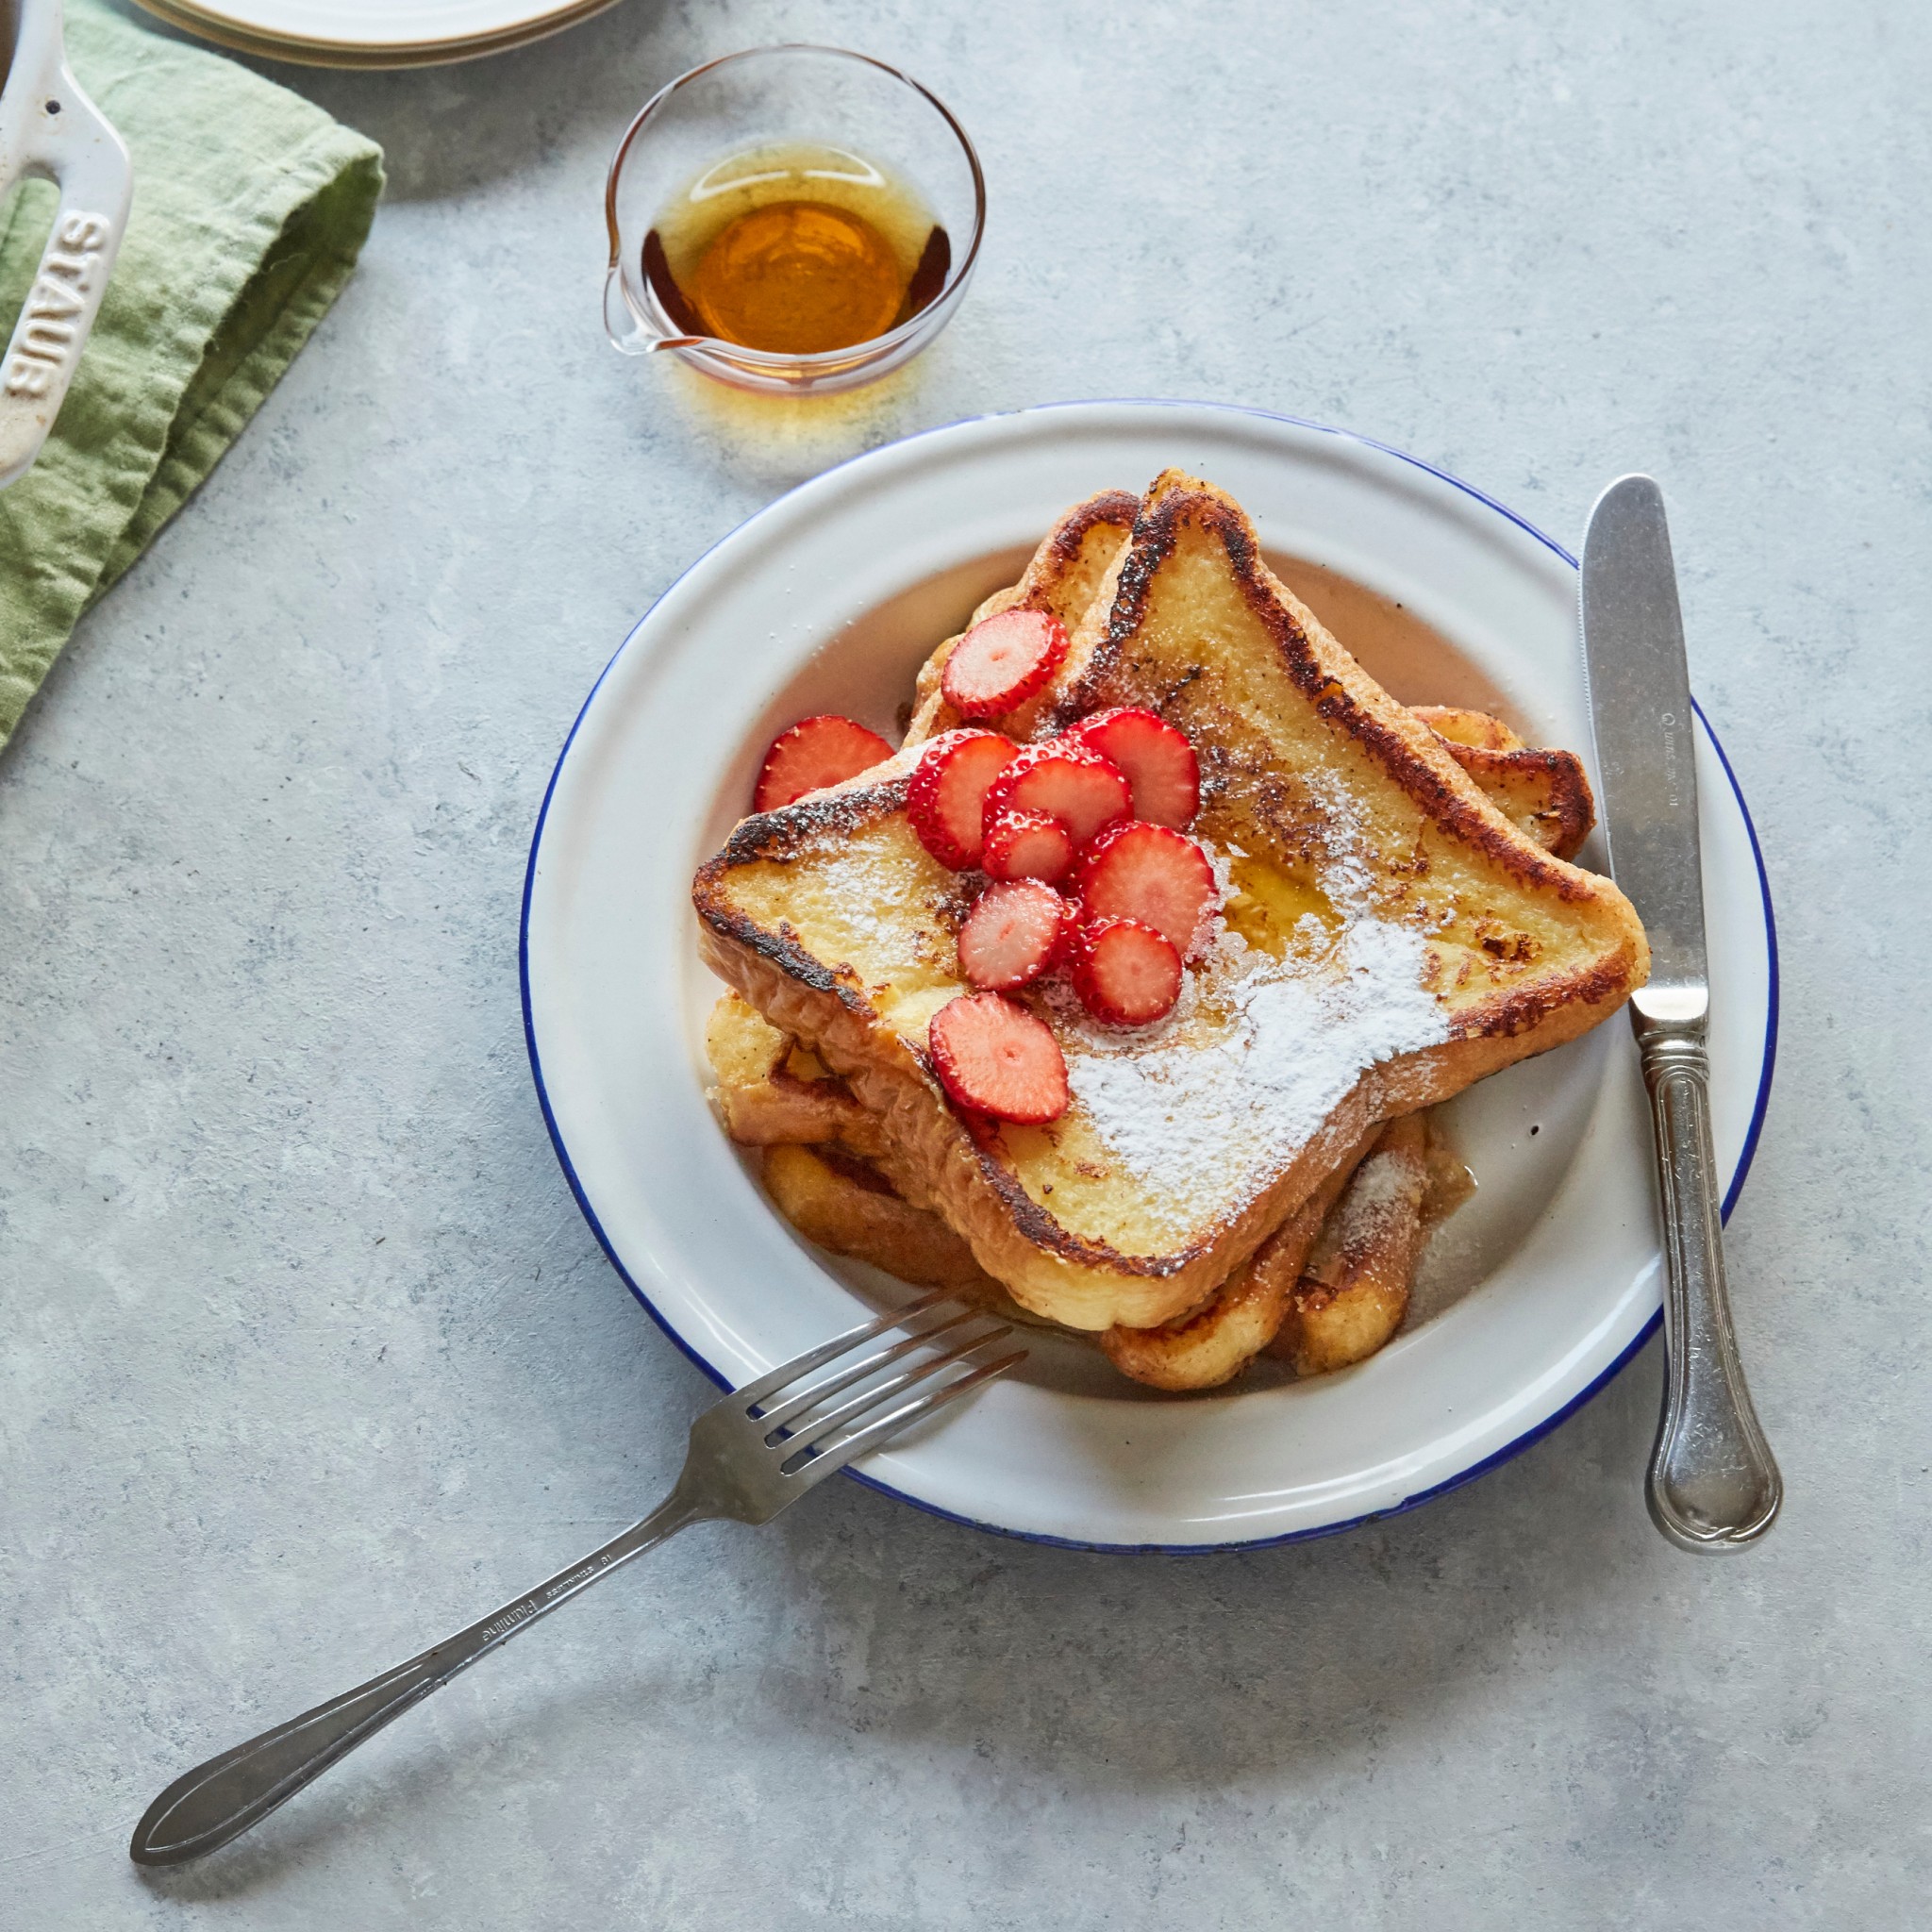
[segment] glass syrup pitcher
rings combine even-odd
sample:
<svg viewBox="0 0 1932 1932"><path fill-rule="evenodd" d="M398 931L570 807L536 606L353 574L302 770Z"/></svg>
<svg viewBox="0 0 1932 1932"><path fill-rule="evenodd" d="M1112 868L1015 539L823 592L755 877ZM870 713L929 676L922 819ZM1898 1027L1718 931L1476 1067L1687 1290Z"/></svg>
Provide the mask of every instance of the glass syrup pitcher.
<svg viewBox="0 0 1932 1932"><path fill-rule="evenodd" d="M871 381L906 362L935 338L959 305L977 257L984 223L984 180L971 142L949 110L916 81L868 57L823 46L781 45L725 56L665 86L641 111L617 149L606 192L611 254L605 292L605 324L614 344L628 355L669 350L706 374L741 389L778 394L827 392Z"/></svg>

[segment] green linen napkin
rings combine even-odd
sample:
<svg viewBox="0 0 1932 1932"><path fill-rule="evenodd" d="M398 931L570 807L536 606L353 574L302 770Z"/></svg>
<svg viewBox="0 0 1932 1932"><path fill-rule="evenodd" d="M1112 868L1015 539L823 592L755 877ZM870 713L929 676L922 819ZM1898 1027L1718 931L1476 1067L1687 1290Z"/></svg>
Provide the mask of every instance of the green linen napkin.
<svg viewBox="0 0 1932 1932"><path fill-rule="evenodd" d="M5 742L83 610L121 575L225 452L343 287L369 229L383 183L380 149L308 103L224 58L147 32L96 0L67 0L67 46L76 79L129 145L134 175L132 209L111 281L60 414L32 471L0 495L0 746ZM56 201L49 184L27 183L0 212L0 341L4 341L32 277Z"/></svg>

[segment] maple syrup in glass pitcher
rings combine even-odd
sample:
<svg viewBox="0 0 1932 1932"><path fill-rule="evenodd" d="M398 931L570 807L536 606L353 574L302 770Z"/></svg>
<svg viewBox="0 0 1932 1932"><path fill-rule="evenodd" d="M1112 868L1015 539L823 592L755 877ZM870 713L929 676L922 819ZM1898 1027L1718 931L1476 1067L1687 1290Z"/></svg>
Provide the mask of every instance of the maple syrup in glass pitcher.
<svg viewBox="0 0 1932 1932"><path fill-rule="evenodd" d="M813 354L843 349L882 337L926 308L944 285L952 258L950 238L917 192L848 149L800 143L755 148L709 167L663 208L644 240L642 272L670 317L688 332L773 353Z"/></svg>
<svg viewBox="0 0 1932 1932"><path fill-rule="evenodd" d="M792 44L725 56L672 81L644 106L619 144L606 189L611 247L604 322L614 345L630 355L667 351L704 373L742 390L794 394L847 389L896 369L934 338L962 300L985 226L984 179L965 132L934 94L897 70L851 51Z"/></svg>

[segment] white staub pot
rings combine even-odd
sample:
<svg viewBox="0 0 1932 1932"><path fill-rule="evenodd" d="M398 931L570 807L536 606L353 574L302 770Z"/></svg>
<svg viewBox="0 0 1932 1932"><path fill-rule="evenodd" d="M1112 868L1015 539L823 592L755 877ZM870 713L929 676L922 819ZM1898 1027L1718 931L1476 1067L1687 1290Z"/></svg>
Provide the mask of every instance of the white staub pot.
<svg viewBox="0 0 1932 1932"><path fill-rule="evenodd" d="M125 145L76 84L65 62L60 0L0 0L0 199L20 180L37 175L57 185L60 201L42 257L0 366L0 490L29 470L58 414L100 304L122 238L131 196L132 172Z"/></svg>

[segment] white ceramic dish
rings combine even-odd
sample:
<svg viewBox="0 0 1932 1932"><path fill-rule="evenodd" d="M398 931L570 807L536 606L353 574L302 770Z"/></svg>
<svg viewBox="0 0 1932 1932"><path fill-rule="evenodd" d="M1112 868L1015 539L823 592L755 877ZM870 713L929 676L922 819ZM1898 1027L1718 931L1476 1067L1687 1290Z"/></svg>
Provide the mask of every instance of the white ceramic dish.
<svg viewBox="0 0 1932 1932"><path fill-rule="evenodd" d="M461 60L519 46L582 21L614 4L614 0L141 0L148 9L175 25L236 50L304 64L348 67L395 67Z"/></svg>
<svg viewBox="0 0 1932 1932"><path fill-rule="evenodd" d="M813 480L755 516L691 567L627 638L587 701L561 756L535 833L524 907L524 991L531 1065L558 1155L587 1217L632 1290L691 1357L722 1383L740 1384L860 1317L859 1291L891 1296L891 1283L808 1248L777 1217L707 1109L700 1029L717 986L697 960L688 895L691 874L744 808L758 757L777 726L810 710L841 709L888 729L916 665L985 591L1005 581L1063 507L1105 486L1140 487L1169 463L1205 475L1243 501L1272 555L1317 562L1402 603L1445 639L1434 664L1371 665L1403 699L1499 703L1532 740L1588 751L1572 558L1519 518L1450 476L1361 439L1275 416L1192 404L1093 402L970 422L880 449ZM1483 1084L1453 1104L1457 1140L1483 1186L1437 1244L1422 1318L1358 1369L1303 1385L1262 1379L1218 1395L1170 1399L1124 1383L1089 1348L1047 1335L1025 1368L930 1433L867 1460L864 1478L930 1509L991 1529L1084 1545L1198 1550L1320 1534L1417 1503L1478 1474L1546 1431L1612 1375L1654 1328L1660 1300L1644 1103L1623 1022ZM1712 1106L1727 1209L1741 1184L1768 1092L1775 1025L1775 958L1769 900L1742 799L1707 728L1698 738L1714 1003Z"/></svg>

